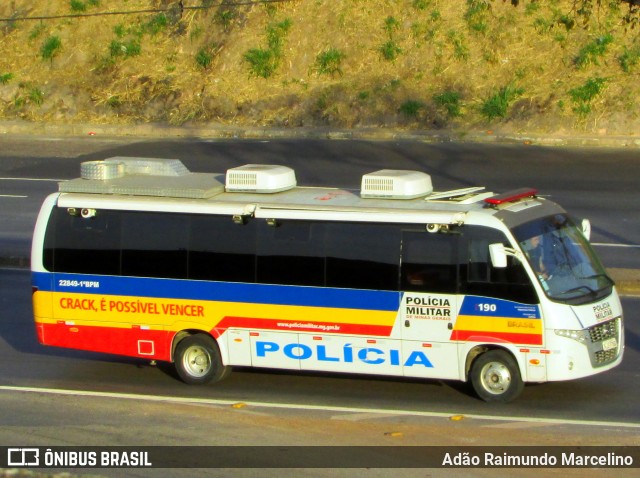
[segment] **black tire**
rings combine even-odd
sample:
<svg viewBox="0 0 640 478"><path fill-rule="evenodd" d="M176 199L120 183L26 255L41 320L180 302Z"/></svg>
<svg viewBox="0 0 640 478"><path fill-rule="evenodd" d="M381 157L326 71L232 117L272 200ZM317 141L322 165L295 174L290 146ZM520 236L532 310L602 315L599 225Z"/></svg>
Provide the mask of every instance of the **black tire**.
<svg viewBox="0 0 640 478"><path fill-rule="evenodd" d="M487 402L501 402L505 403L514 400L522 391L524 386L517 363L509 353L503 350L491 350L482 354L476 358L471 367L470 374L471 383L477 395L483 400Z"/></svg>
<svg viewBox="0 0 640 478"><path fill-rule="evenodd" d="M174 363L176 371L181 379L188 384L205 384L219 381L226 377L231 371L231 367L223 365L219 349L215 341L209 336L202 334L198 334L185 337L176 346L174 357Z"/></svg>

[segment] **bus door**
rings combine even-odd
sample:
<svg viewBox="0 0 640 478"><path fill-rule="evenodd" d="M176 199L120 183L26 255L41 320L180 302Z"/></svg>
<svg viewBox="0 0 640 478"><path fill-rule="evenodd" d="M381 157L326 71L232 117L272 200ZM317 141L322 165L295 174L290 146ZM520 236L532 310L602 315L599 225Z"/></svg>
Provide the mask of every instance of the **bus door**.
<svg viewBox="0 0 640 478"><path fill-rule="evenodd" d="M546 379L546 356L540 352L543 345L543 327L539 300L532 283L521 262L510 255L505 268L496 268L492 266L489 251L489 244L502 243L507 247L509 243L504 233L491 228L471 225L464 227L460 237L460 294L458 319L454 328L452 338L460 344L460 355L463 356L477 344L492 344L519 349L527 363L526 378L532 381L542 381Z"/></svg>
<svg viewBox="0 0 640 478"><path fill-rule="evenodd" d="M429 233L423 229L414 231L403 231L402 244L402 259L400 289L404 290L399 317L401 322L404 375L409 376L449 378L459 378L457 344L449 340L457 318L457 272L458 236L453 234L437 233Z"/></svg>

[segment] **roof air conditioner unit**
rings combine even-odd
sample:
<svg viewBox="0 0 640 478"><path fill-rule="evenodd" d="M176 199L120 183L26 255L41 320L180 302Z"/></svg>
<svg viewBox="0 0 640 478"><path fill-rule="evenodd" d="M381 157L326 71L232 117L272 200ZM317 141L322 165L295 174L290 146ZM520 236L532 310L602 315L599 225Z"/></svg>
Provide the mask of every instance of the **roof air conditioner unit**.
<svg viewBox="0 0 640 478"><path fill-rule="evenodd" d="M284 191L294 188L297 184L294 170L286 166L274 165L265 165L250 164L227 170L225 188L227 192L242 192L265 193L272 193Z"/></svg>
<svg viewBox="0 0 640 478"><path fill-rule="evenodd" d="M425 196L432 193L433 189L430 175L423 172L403 170L391 170L385 169L363 175L361 189L361 197L366 198L407 199L412 199Z"/></svg>

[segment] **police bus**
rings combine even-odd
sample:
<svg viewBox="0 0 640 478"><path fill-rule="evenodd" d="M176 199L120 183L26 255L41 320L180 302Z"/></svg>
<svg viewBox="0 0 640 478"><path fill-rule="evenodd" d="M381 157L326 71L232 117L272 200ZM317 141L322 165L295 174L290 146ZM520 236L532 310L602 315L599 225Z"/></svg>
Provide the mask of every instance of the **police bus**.
<svg viewBox="0 0 640 478"><path fill-rule="evenodd" d="M192 173L178 160L118 157L81 164L81 178L59 183L59 191L45 199L36 223L32 251L33 306L38 339L42 344L172 362L182 380L195 385L225 378L233 366L350 373L469 381L480 399L509 402L521 392L525 383L576 379L609 370L621 363L624 345L623 314L616 290L588 242L588 228L576 225L562 208L527 188L496 195L480 187L434 192L430 176L419 171L383 170L363 175L360 190L297 186L294 170L280 165L244 165L220 174Z"/></svg>

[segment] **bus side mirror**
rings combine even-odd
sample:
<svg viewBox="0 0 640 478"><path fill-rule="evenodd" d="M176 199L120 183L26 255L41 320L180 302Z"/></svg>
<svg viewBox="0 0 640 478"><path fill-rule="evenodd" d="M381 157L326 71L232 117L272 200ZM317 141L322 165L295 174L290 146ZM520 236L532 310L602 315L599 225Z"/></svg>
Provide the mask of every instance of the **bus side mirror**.
<svg viewBox="0 0 640 478"><path fill-rule="evenodd" d="M583 219L581 223L582 231L583 234L587 240L590 240L591 230L591 225L589 220L587 219Z"/></svg>
<svg viewBox="0 0 640 478"><path fill-rule="evenodd" d="M495 268L505 268L507 265L507 254L504 245L500 243L489 244L489 250L492 266Z"/></svg>

